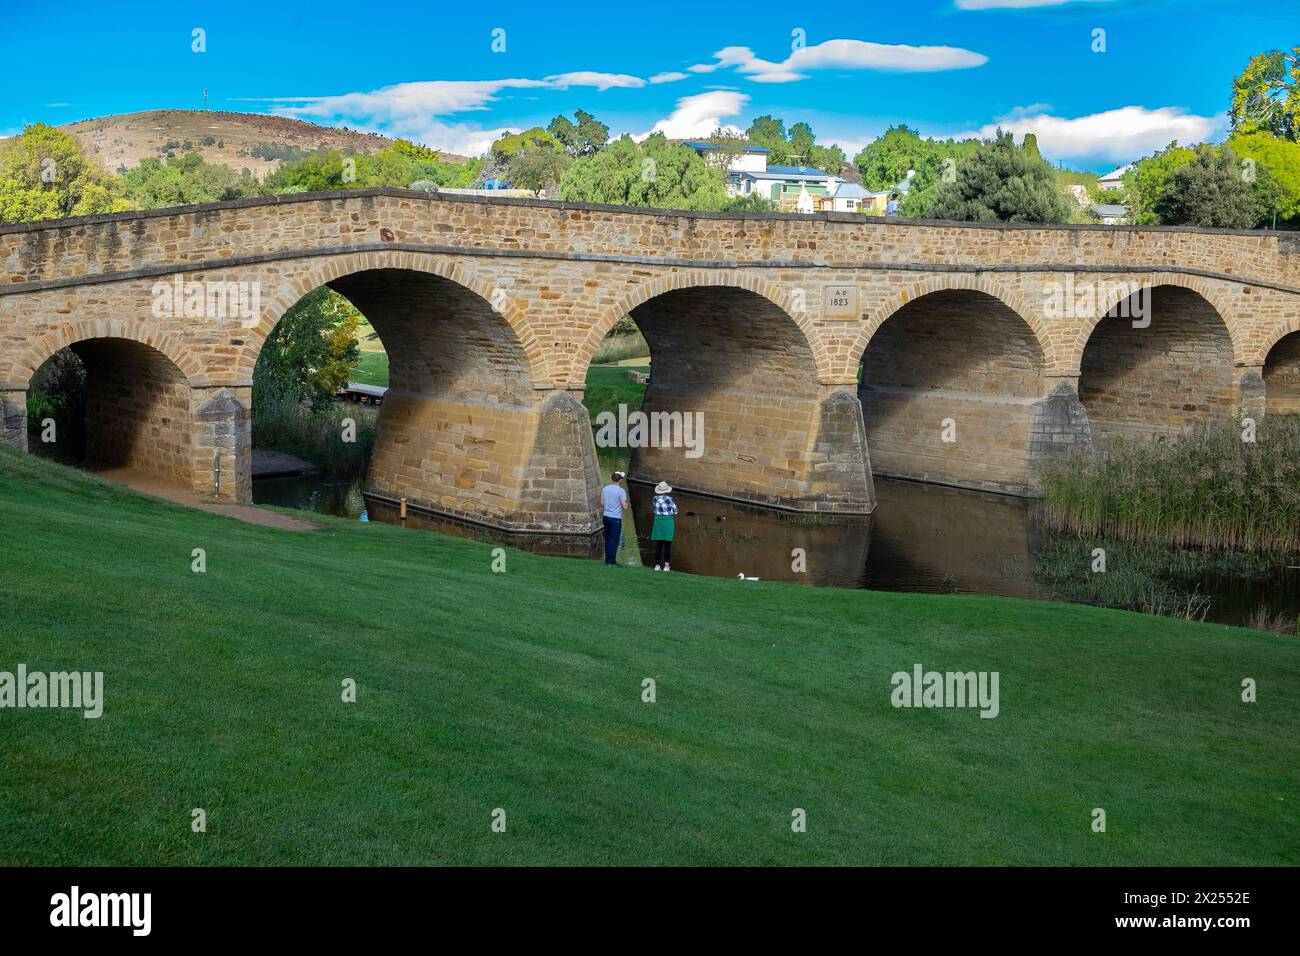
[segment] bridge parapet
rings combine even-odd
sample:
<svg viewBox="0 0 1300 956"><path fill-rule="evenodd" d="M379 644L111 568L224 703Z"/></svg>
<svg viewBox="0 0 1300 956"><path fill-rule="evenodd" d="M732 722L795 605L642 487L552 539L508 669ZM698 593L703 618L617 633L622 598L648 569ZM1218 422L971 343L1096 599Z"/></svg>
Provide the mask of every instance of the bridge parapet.
<svg viewBox="0 0 1300 956"><path fill-rule="evenodd" d="M981 224L885 219L846 213L792 214L729 214L657 210L487 197L452 196L381 189L271 197L175 209L123 213L0 227L0 255L7 287L160 269L164 272L359 249L389 248L594 261L604 260L772 269L784 266L1016 271L1183 270L1255 282L1300 285L1300 257L1295 236L1277 232L1065 225Z"/></svg>

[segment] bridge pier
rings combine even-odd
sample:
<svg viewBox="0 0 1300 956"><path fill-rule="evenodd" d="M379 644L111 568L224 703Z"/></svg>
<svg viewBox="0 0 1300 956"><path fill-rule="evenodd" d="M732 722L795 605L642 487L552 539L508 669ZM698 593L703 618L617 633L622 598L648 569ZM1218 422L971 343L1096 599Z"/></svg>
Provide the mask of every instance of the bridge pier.
<svg viewBox="0 0 1300 956"><path fill-rule="evenodd" d="M239 503L251 503L252 461L251 422L251 386L216 386L209 388L191 388L192 421L190 434L193 466L192 485L196 492Z"/></svg>
<svg viewBox="0 0 1300 956"><path fill-rule="evenodd" d="M547 530L555 530L585 535L593 533L600 527L594 506L603 482L599 471L589 415L579 396L562 389L539 393L540 404L531 444L523 470L517 522Z"/></svg>
<svg viewBox="0 0 1300 956"><path fill-rule="evenodd" d="M1237 385L1240 413L1241 418L1251 418L1257 421L1261 421L1266 413L1268 401L1263 365L1241 367Z"/></svg>
<svg viewBox="0 0 1300 956"><path fill-rule="evenodd" d="M700 447L634 447L630 469L632 478L654 483L663 480L683 490L793 511L839 514L870 514L876 505L861 404L848 385L819 385L817 398L697 391L655 385L653 378L642 409L647 414L692 415L703 425Z"/></svg>
<svg viewBox="0 0 1300 956"><path fill-rule="evenodd" d="M8 389L0 389L0 441L25 452L27 448L26 402L27 394L26 389Z"/></svg>
<svg viewBox="0 0 1300 956"><path fill-rule="evenodd" d="M590 535L600 528L596 505L600 484L588 415L581 402L566 390L538 389L519 404L416 395L390 389L381 407L374 454L366 481L365 494L390 505L405 497L410 508L433 517L519 534Z"/></svg>
<svg viewBox="0 0 1300 956"><path fill-rule="evenodd" d="M1073 450L1090 451L1093 447L1091 426L1087 411L1078 395L1078 376L1044 376L1046 396L1034 405L1034 417L1028 450L1030 482L1035 489L1038 484L1038 469L1041 463L1068 453Z"/></svg>

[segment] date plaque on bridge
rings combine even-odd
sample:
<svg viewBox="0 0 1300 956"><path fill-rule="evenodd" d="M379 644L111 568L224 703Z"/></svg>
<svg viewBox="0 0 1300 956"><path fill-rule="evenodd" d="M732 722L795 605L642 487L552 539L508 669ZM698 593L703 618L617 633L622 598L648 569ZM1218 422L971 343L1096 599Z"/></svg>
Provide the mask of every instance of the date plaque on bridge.
<svg viewBox="0 0 1300 956"><path fill-rule="evenodd" d="M829 284L824 287L823 308L823 318L830 319L852 320L859 318L858 293L858 287L853 284Z"/></svg>

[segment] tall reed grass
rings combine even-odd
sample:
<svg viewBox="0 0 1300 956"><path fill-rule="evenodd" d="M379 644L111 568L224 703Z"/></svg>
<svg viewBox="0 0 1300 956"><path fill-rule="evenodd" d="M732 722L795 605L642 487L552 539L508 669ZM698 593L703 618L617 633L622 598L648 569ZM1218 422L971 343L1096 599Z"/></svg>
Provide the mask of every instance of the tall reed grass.
<svg viewBox="0 0 1300 956"><path fill-rule="evenodd" d="M638 330L628 334L610 335L604 339L592 358L592 364L607 364L650 355L650 349L646 341Z"/></svg>
<svg viewBox="0 0 1300 956"><path fill-rule="evenodd" d="M1176 546L1292 554L1300 552L1300 415L1272 415L1260 422L1254 442L1243 441L1242 425L1233 421L1207 426L1183 436L1115 440L1104 454L1074 453L1047 464L1040 473L1044 497L1039 515L1046 526L1056 531Z"/></svg>
<svg viewBox="0 0 1300 956"><path fill-rule="evenodd" d="M313 407L292 397L267 391L258 395L254 403L252 434L254 447L280 451L310 462L328 474L343 476L361 475L366 471L373 451L377 410L363 406L330 402ZM344 441L344 418L355 421L355 442Z"/></svg>

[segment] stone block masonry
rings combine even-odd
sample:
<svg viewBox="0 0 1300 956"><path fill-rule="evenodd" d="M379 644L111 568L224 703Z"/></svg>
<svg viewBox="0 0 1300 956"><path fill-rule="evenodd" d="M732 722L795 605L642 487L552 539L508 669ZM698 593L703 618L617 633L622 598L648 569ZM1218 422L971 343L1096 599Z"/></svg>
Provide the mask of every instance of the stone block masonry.
<svg viewBox="0 0 1300 956"><path fill-rule="evenodd" d="M654 354L647 409L705 412L707 452L697 460L649 449L636 456L632 470L716 494L815 511L869 512L873 501L871 471L1033 494L1038 461L1125 429L1177 430L1218 415L1294 410L1300 402L1300 243L1288 234L1184 229L908 222L843 214L742 216L361 189L0 227L0 394L5 442L23 446L26 390L35 371L58 349L74 345L98 367L88 439L96 453L214 492L213 459L220 464L222 495L247 500L251 374L263 342L286 310L310 290L328 284L350 298L373 323L390 355L394 389L382 409L370 490L507 528L586 535L593 526L599 475L581 397L590 360L605 335L626 314L638 321ZM152 288L179 276L186 282L237 283L260 292L261 315L176 317L154 314ZM1063 314L1045 307L1053 287L1088 291L1135 282L1155 290L1153 324L1145 331L1106 317L1117 303L1102 295ZM939 440L944 418L956 420L956 442ZM837 303L856 299L856 312L826 306L833 287Z"/></svg>

